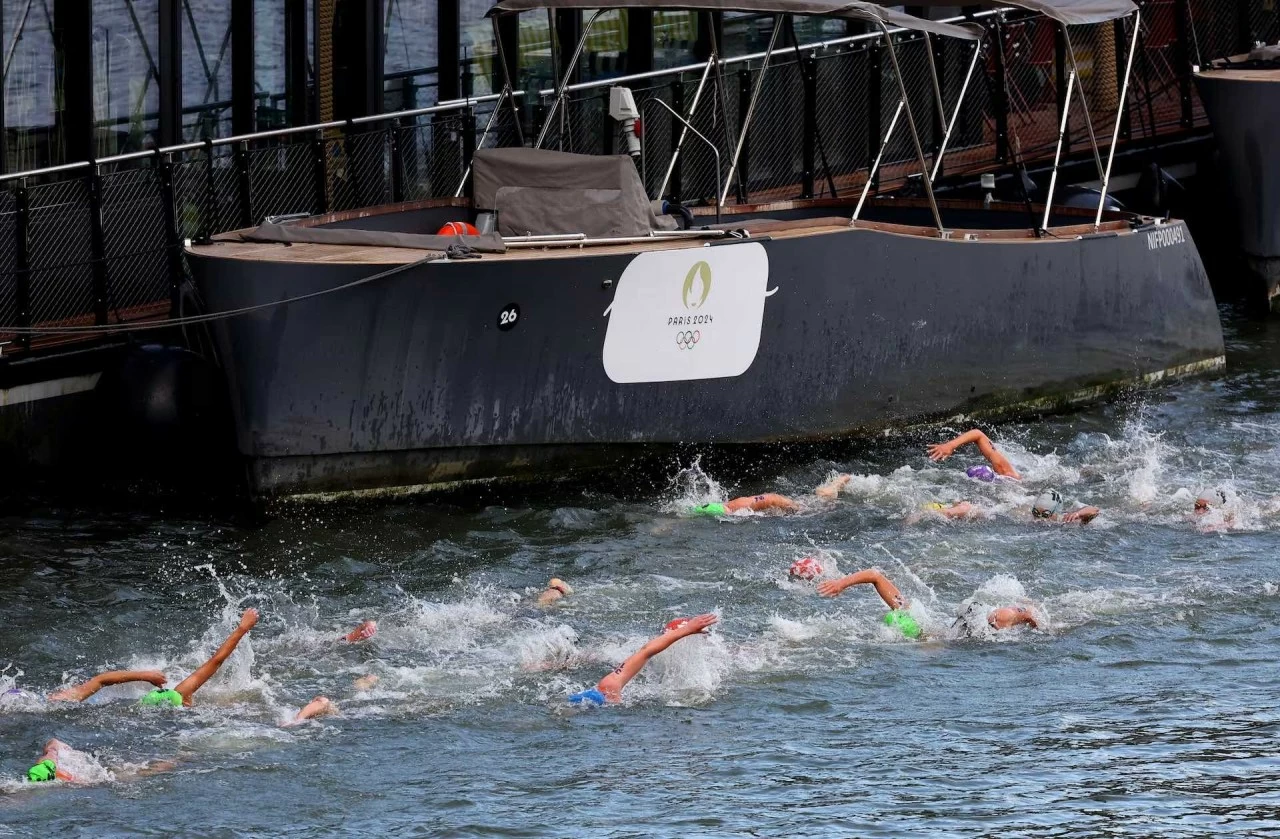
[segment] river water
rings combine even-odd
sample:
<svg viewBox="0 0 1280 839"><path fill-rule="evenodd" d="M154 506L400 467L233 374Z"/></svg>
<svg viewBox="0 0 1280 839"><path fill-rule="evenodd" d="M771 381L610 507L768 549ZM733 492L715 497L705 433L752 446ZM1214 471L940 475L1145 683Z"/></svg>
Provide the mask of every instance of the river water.
<svg viewBox="0 0 1280 839"><path fill-rule="evenodd" d="M923 452L943 431L884 438L831 459L800 456L780 466L722 475L690 458L670 465L670 483L652 491L597 487L496 503L458 499L282 510L263 523L221 513L162 513L153 502L118 501L103 510L12 497L0 515L1 689L26 689L0 698L0 833L352 834L474 836L642 836L931 835L1190 835L1275 832L1280 824L1280 683L1274 662L1280 612L1280 397L1280 325L1243 320L1228 312L1228 371L1070 414L989 429L1026 477L1022 484L983 485L963 477L976 451L933 465ZM263 619L188 711L139 707L137 686L110 687L89 703L51 705L36 696L110 668L161 668L176 682L211 653L248 605ZM874 564L896 581L933 638L919 643L892 636L880 622L885 608L868 588L827 601L785 575L789 562L808 553L845 572ZM686 639L652 661L615 708L568 710L566 693L588 687L674 616L711 611L722 617L710 636ZM685 504L765 489L807 498L801 515L713 520L678 516ZM954 617L968 602L1032 605L1050 631L960 634ZM82 784L32 784L18 780L51 735L72 744ZM1088 527L1032 523L1029 500L1048 485L1104 512ZM341 714L289 729L277 725L318 692L333 698ZM949 523L921 506L964 497L983 505L983 518ZM837 469L857 476L833 504L814 501L811 488ZM547 611L531 602L549 576L568 579L575 593ZM1197 519L1189 511L1201 488L1223 488L1229 503ZM364 617L379 620L380 633L361 645L335 641ZM376 687L357 691L354 679L377 674ZM137 773L157 759L163 772Z"/></svg>

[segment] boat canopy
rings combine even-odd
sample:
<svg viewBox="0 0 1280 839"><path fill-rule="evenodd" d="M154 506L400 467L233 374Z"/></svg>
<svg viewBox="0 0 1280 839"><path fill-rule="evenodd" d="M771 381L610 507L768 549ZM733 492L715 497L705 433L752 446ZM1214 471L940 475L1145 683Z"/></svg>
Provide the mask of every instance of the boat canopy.
<svg viewBox="0 0 1280 839"><path fill-rule="evenodd" d="M655 212L631 158L625 155L586 155L520 147L478 149L473 156L474 208L496 213L499 233L505 236L583 234L589 237L645 236L655 231L674 230L676 220Z"/></svg>
<svg viewBox="0 0 1280 839"><path fill-rule="evenodd" d="M984 5L996 7L1001 6L1011 6L1040 13L1064 24L1073 25L1097 24L1128 16L1138 10L1137 6L1130 0L993 0L988 0ZM955 3L948 0L924 0L916 5L954 8Z"/></svg>
<svg viewBox="0 0 1280 839"><path fill-rule="evenodd" d="M674 10L750 12L843 18L863 21L968 40L979 40L982 29L973 25L957 25L927 20L861 0L501 0L486 13L491 16L544 9L602 10L611 9L669 9ZM1075 0L1082 5L1105 2L1105 0Z"/></svg>

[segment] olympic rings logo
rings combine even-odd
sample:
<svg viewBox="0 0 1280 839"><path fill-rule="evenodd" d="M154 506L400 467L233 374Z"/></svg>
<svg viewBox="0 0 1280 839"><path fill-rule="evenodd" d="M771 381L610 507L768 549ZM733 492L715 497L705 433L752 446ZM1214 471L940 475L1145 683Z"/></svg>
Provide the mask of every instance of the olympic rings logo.
<svg viewBox="0 0 1280 839"><path fill-rule="evenodd" d="M677 346L681 349L692 349L699 341L701 337L700 330L677 332L676 339Z"/></svg>

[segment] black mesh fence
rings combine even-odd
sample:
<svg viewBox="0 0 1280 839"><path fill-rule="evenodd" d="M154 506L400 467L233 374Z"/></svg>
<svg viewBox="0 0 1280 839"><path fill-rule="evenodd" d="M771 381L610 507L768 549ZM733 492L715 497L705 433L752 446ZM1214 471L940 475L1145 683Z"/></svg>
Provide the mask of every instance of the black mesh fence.
<svg viewBox="0 0 1280 839"><path fill-rule="evenodd" d="M101 207L107 290L108 317L126 320L139 316L136 309L167 300L170 285L165 214L157 167L149 166L101 175L102 201Z"/></svg>
<svg viewBox="0 0 1280 839"><path fill-rule="evenodd" d="M62 321L94 312L93 278L91 244L92 234L88 182L84 178L31 186L28 192L30 205L29 237L31 317L33 323Z"/></svg>
<svg viewBox="0 0 1280 839"><path fill-rule="evenodd" d="M4 190L0 195L0 341L9 340L4 334L4 326L16 324L18 319L17 303L16 252L16 235L15 202L14 193ZM5 347L0 347L0 352L6 352Z"/></svg>
<svg viewBox="0 0 1280 839"><path fill-rule="evenodd" d="M309 214L318 211L315 171L313 161L315 150L309 138L300 139L246 152L248 157L251 192L251 222L256 223L269 216Z"/></svg>

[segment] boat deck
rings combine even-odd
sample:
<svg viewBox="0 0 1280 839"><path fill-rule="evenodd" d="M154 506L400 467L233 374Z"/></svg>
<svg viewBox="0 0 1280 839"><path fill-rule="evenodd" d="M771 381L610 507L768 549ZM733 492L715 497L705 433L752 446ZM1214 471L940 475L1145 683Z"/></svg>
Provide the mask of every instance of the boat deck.
<svg viewBox="0 0 1280 839"><path fill-rule="evenodd" d="M189 251L195 255L263 262L325 264L402 265L442 255L440 251L422 249L366 245L302 243L269 243L237 241L229 235L207 244L189 246ZM937 240L939 232L933 227L860 220L852 224L848 216L824 217L783 221L763 219L725 222L721 227L736 230L746 229L754 238L785 239L839 232L854 228ZM587 250L593 255L610 255L685 248L716 239L682 237L620 242L569 242L537 247L517 247L500 254L481 254L477 262L541 259L572 258ZM948 228L949 239L970 241L1035 242L1072 239L1097 232L1120 233L1131 229L1128 220L1108 220L1097 231L1091 223L1053 227L1048 239L1038 239L1031 229L978 229Z"/></svg>

